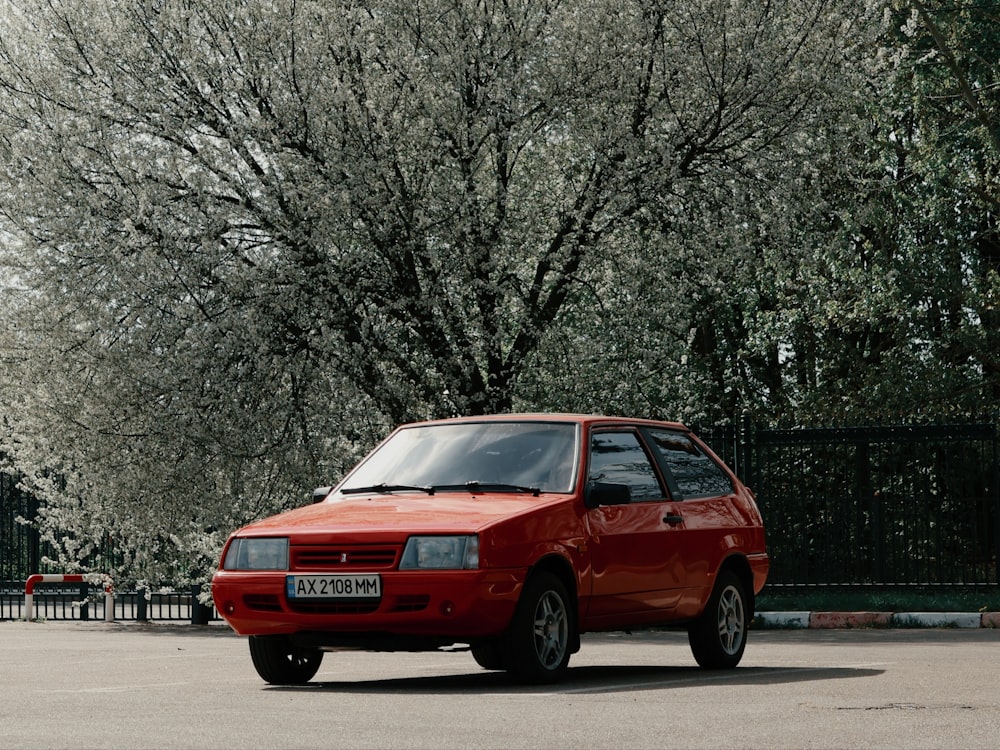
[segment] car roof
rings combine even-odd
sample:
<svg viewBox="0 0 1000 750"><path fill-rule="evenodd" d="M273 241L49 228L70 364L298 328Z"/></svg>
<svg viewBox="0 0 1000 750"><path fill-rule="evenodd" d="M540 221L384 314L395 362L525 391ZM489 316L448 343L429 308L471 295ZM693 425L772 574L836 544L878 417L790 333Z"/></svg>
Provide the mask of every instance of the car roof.
<svg viewBox="0 0 1000 750"><path fill-rule="evenodd" d="M459 417L410 423L400 427L420 425L451 424L478 422L518 421L523 422L564 422L591 426L600 425L630 425L666 427L684 431L689 431L683 423L673 421L623 417L594 414L547 412L522 412L520 413L505 413Z"/></svg>

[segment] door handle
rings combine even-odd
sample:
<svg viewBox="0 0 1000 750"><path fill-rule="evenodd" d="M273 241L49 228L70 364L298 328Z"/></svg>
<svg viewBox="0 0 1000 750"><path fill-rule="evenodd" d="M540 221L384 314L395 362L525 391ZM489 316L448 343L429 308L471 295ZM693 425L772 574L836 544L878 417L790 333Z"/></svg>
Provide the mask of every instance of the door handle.
<svg viewBox="0 0 1000 750"><path fill-rule="evenodd" d="M683 517L680 515L670 513L663 517L663 522L672 526L677 525L683 523Z"/></svg>

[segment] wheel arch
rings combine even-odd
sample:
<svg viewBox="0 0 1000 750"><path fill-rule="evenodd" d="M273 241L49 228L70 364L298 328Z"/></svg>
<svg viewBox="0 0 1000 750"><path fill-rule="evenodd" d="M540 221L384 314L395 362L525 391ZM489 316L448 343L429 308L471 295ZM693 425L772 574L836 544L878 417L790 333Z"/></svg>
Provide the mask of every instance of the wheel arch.
<svg viewBox="0 0 1000 750"><path fill-rule="evenodd" d="M528 571L529 577L538 572L548 572L559 578L571 600L568 604L573 617L570 650L572 654L580 651L579 606L579 598L577 577L570 562L564 557L558 554L550 552L539 559Z"/></svg>
<svg viewBox="0 0 1000 750"><path fill-rule="evenodd" d="M748 621L754 617L756 610L756 596L754 592L754 578L752 569L746 557L740 554L732 554L723 560L716 575L716 580L723 571L731 571L738 576L743 585L748 601Z"/></svg>

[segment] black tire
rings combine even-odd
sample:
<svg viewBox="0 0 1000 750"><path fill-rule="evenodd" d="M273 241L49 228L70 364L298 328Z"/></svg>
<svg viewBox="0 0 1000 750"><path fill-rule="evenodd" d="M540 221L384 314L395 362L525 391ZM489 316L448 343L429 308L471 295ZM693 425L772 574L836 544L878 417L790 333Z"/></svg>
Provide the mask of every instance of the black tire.
<svg viewBox="0 0 1000 750"><path fill-rule="evenodd" d="M318 649L302 648L295 647L286 636L249 636L249 645L252 661L260 677L271 685L299 685L307 683L317 672L322 661L323 652Z"/></svg>
<svg viewBox="0 0 1000 750"><path fill-rule="evenodd" d="M479 666L487 670L503 670L505 666L504 653L501 644L494 641L480 644L471 647L471 652L474 659Z"/></svg>
<svg viewBox="0 0 1000 750"><path fill-rule="evenodd" d="M688 633L690 646L695 659L700 666L707 669L731 669L736 667L742 658L746 643L749 624L752 613L749 609L745 583L731 570L722 570L718 577L712 594L701 617L689 627Z"/></svg>
<svg viewBox="0 0 1000 750"><path fill-rule="evenodd" d="M525 684L540 684L556 682L563 676L567 668L575 635L575 625L566 588L557 576L544 570L531 576L525 584L507 635L505 647L508 670L515 679Z"/></svg>

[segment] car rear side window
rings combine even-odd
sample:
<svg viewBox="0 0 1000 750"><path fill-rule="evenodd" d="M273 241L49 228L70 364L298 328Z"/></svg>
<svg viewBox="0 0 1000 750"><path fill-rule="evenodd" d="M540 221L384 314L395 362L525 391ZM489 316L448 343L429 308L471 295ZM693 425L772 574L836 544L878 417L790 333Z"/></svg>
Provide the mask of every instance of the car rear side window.
<svg viewBox="0 0 1000 750"><path fill-rule="evenodd" d="M733 485L728 475L693 441L686 435L674 432L654 430L650 432L653 443L667 465L676 482L681 498L711 497L733 493Z"/></svg>
<svg viewBox="0 0 1000 750"><path fill-rule="evenodd" d="M655 470L636 434L630 431L617 432L604 431L594 433L591 440L591 449L589 475L589 481L623 484L629 487L632 501L662 499L664 494Z"/></svg>

